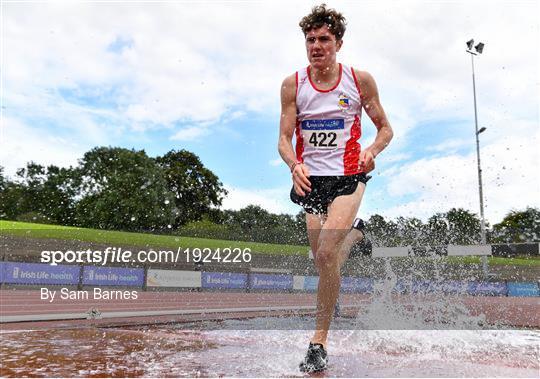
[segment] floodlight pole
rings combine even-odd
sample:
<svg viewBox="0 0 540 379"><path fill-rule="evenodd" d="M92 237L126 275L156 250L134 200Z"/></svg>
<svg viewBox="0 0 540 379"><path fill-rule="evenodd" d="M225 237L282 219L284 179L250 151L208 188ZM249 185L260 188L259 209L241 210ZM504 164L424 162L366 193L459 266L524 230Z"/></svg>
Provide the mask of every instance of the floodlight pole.
<svg viewBox="0 0 540 379"><path fill-rule="evenodd" d="M485 130L485 129L479 132L478 123L477 109L476 92L475 82L474 61L474 56L477 54L470 49L465 51L471 54L472 73L474 105L475 125L476 150L477 154L477 160L478 182L480 205L480 209L481 221L480 225L481 233L481 244L484 245L486 244L486 232L484 210L483 194L482 175L480 155L479 134ZM482 267L485 280L488 278L488 267L487 256L482 256Z"/></svg>

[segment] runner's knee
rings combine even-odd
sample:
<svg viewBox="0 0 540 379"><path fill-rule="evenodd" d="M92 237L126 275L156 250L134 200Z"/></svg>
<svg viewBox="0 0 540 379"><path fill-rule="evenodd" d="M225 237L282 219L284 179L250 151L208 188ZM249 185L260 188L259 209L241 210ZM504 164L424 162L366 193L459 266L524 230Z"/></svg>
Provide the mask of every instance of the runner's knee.
<svg viewBox="0 0 540 379"><path fill-rule="evenodd" d="M339 256L338 251L335 247L333 248L319 247L315 259L316 259L316 263L319 269L329 268L334 267L339 267Z"/></svg>

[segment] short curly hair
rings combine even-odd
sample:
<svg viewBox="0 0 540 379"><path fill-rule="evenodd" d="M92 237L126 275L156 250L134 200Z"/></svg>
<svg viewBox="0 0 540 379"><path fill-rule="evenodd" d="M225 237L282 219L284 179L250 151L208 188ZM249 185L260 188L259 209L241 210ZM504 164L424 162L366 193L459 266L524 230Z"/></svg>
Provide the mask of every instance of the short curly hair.
<svg viewBox="0 0 540 379"><path fill-rule="evenodd" d="M308 32L326 25L331 33L335 36L337 41L342 39L346 29L346 22L345 17L334 9L330 8L330 10L323 2L323 4L313 7L311 13L302 18L299 24L305 36L306 36Z"/></svg>

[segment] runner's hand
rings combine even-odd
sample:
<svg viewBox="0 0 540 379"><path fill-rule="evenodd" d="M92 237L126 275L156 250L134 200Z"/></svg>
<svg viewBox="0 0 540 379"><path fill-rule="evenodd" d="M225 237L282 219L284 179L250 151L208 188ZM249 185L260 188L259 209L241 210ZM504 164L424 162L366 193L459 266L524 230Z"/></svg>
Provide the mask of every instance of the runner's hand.
<svg viewBox="0 0 540 379"><path fill-rule="evenodd" d="M360 152L359 162L360 160L359 168L360 166L360 171L367 173L372 172L375 168L375 158L372 152L368 150L364 150Z"/></svg>
<svg viewBox="0 0 540 379"><path fill-rule="evenodd" d="M293 185L295 192L300 196L304 196L307 194L304 192L311 192L311 184L308 178L310 176L308 168L304 164L300 163L294 167L292 174Z"/></svg>

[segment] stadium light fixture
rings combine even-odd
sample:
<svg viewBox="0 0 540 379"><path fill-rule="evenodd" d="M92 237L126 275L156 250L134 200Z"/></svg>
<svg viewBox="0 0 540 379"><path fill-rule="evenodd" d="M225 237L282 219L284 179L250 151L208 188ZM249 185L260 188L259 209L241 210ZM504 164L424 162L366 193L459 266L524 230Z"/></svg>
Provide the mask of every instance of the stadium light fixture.
<svg viewBox="0 0 540 379"><path fill-rule="evenodd" d="M482 54L485 44L480 42L481 43L478 43L475 47L475 51L476 49L477 53Z"/></svg>
<svg viewBox="0 0 540 379"><path fill-rule="evenodd" d="M486 245L486 232L484 210L482 175L480 156L479 134L485 131L486 127L478 128L478 117L476 95L475 75L474 66L474 56L478 54L482 54L485 44L481 42L474 46L474 38L466 42L467 48L466 52L471 54L473 90L475 125L476 148L477 156L478 186L480 202L480 210L481 222L480 226L481 236L481 244ZM488 271L487 256L482 256L482 264L484 276L487 280L489 275ZM473 52L473 45L475 50Z"/></svg>
<svg viewBox="0 0 540 379"><path fill-rule="evenodd" d="M480 42L475 46L474 43L474 39L472 39L466 42L467 49L466 51L471 54L474 55L482 54L484 49L485 45L484 43ZM473 48L474 46L474 50Z"/></svg>

